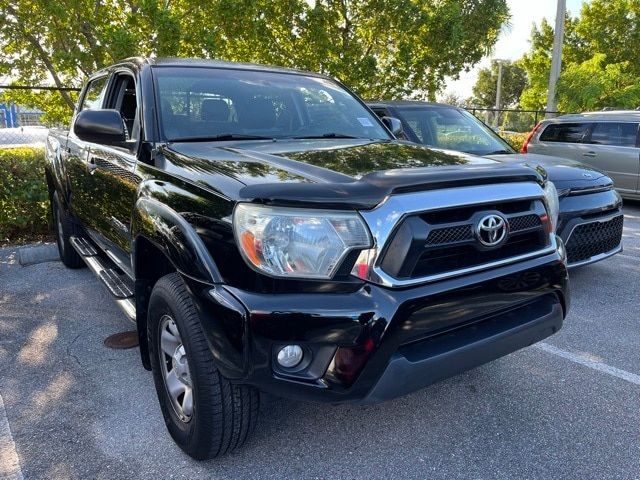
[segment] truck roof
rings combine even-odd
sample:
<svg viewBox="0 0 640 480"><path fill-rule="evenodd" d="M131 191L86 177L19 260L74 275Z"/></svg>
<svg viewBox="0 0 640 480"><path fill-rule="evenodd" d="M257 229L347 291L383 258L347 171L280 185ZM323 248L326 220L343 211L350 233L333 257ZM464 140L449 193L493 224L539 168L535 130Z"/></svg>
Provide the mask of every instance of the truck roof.
<svg viewBox="0 0 640 480"><path fill-rule="evenodd" d="M331 79L331 77L313 72L290 68L268 65L252 63L236 62L214 59L183 58L171 57L162 57L158 58L152 57L130 57L120 61L115 65L127 64L133 64L139 67L145 65L169 67L188 67L211 68L219 68L273 72L304 75ZM106 68L112 68L113 65Z"/></svg>

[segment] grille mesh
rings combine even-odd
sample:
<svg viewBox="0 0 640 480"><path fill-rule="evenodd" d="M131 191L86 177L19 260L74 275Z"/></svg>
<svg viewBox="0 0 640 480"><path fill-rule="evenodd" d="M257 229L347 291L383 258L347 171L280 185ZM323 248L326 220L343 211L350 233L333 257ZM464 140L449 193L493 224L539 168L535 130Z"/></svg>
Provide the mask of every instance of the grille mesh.
<svg viewBox="0 0 640 480"><path fill-rule="evenodd" d="M428 245L447 244L473 239L472 225L462 225L458 226L436 229L431 231L426 242Z"/></svg>
<svg viewBox="0 0 640 480"><path fill-rule="evenodd" d="M514 217L509 220L509 224L511 232L514 232L540 227L541 223L540 217L535 214L531 214L522 216Z"/></svg>
<svg viewBox="0 0 640 480"><path fill-rule="evenodd" d="M566 246L568 259L569 264L587 260L594 256L612 251L620 245L623 228L623 215L620 215L608 221L604 222L595 222L583 224L576 227L573 231Z"/></svg>

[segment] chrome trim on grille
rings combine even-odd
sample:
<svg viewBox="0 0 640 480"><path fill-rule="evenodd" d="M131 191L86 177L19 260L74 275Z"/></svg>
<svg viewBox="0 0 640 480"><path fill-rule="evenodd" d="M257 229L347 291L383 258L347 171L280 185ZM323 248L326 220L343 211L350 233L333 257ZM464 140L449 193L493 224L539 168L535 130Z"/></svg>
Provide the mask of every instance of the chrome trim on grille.
<svg viewBox="0 0 640 480"><path fill-rule="evenodd" d="M537 251L484 264L422 277L407 279L397 279L385 273L380 266L380 255L396 226L409 215L436 210L459 207L478 206L500 202L544 199L544 192L538 184L529 182L510 183L452 188L395 195L387 197L385 201L372 210L359 212L366 221L373 236L375 254L366 280L389 287L403 287L436 281L509 264L555 252L557 248L555 234L550 234L550 245Z"/></svg>

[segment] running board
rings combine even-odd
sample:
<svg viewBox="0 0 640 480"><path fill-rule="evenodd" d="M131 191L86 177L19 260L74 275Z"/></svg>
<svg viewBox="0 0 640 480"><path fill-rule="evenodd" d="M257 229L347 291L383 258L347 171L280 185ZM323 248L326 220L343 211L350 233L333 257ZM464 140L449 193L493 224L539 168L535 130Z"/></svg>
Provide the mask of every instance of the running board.
<svg viewBox="0 0 640 480"><path fill-rule="evenodd" d="M82 237L70 236L70 242L74 248L82 257L93 256L97 256L97 250L86 238Z"/></svg>
<svg viewBox="0 0 640 480"><path fill-rule="evenodd" d="M70 243L82 258L91 271L99 278L113 296L117 304L130 321L136 322L136 315L135 302L132 285L114 270L105 264L110 261L101 259L97 254L96 248L85 238L71 236Z"/></svg>

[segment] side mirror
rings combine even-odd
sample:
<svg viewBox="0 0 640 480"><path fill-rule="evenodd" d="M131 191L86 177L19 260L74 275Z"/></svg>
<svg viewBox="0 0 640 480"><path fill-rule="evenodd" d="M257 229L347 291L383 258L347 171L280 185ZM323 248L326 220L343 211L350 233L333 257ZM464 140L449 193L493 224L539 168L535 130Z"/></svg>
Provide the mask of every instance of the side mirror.
<svg viewBox="0 0 640 480"><path fill-rule="evenodd" d="M80 139L87 142L105 145L112 145L119 146L126 142L126 132L124 123L121 114L116 110L102 109L104 110L87 110L81 111L77 116L73 128L75 135Z"/></svg>
<svg viewBox="0 0 640 480"><path fill-rule="evenodd" d="M399 137L404 137L403 127L400 119L393 117L385 116L380 118L388 129L392 132L394 136Z"/></svg>

